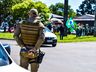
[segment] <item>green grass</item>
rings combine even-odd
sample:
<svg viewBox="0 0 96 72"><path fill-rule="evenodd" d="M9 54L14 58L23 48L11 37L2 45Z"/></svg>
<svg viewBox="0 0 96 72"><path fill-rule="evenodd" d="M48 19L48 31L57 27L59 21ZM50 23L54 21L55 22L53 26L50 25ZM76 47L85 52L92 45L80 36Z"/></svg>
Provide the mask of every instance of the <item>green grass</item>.
<svg viewBox="0 0 96 72"><path fill-rule="evenodd" d="M86 36L76 37L76 35L69 35L63 38L63 40L60 40L60 38L59 34L56 34L58 39L57 41L60 43L73 42L83 42L96 41L96 37L90 36ZM13 33L0 33L0 38L3 39L15 39L13 37Z"/></svg>
<svg viewBox="0 0 96 72"><path fill-rule="evenodd" d="M57 34L58 42L63 42L61 43L66 42L87 42L92 41L96 41L96 37L90 36L86 36L76 37L76 35L69 35L63 38L63 40L60 40L59 34L58 36Z"/></svg>
<svg viewBox="0 0 96 72"><path fill-rule="evenodd" d="M0 33L0 38L3 39L15 39L13 37L13 33L9 33L5 32L7 33Z"/></svg>

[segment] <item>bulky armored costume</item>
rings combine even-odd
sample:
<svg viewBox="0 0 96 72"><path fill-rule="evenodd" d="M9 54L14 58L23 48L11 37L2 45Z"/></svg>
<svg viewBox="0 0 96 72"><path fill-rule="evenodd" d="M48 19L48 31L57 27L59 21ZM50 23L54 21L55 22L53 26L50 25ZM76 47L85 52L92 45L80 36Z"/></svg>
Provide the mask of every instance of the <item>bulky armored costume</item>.
<svg viewBox="0 0 96 72"><path fill-rule="evenodd" d="M20 57L20 66L25 68L28 69L29 62L31 65L31 72L37 72L39 66L38 57L39 53L37 53L41 51L38 51L44 40L45 36L44 35L44 31L43 33L44 26L40 21L39 17L37 16L35 17L32 18L32 17L26 20L21 21L16 27L16 29L14 33L14 37L16 40L19 46L21 46ZM32 12L30 13L35 13L36 15L37 11L34 9L29 10ZM34 50L35 48L35 52Z"/></svg>

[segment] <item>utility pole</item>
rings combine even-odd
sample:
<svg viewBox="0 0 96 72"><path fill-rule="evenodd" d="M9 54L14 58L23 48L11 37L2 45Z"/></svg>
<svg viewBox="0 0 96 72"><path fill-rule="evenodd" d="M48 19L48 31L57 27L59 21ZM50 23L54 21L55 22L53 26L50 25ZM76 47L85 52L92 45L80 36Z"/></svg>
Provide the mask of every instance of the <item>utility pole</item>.
<svg viewBox="0 0 96 72"><path fill-rule="evenodd" d="M94 8L95 12L94 11L95 16L94 27L94 37L96 37L96 0L95 0L95 4Z"/></svg>
<svg viewBox="0 0 96 72"><path fill-rule="evenodd" d="M64 0L64 19L63 17L64 21L64 36L67 36L67 31L66 22L68 18L68 0Z"/></svg>

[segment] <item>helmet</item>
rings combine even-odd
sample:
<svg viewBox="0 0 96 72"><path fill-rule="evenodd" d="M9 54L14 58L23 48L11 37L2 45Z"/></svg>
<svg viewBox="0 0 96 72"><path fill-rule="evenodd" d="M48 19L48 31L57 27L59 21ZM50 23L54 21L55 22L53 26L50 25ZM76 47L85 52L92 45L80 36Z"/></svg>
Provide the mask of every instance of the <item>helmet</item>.
<svg viewBox="0 0 96 72"><path fill-rule="evenodd" d="M37 9L32 8L29 12L30 14L30 12L36 15L38 15L38 13Z"/></svg>

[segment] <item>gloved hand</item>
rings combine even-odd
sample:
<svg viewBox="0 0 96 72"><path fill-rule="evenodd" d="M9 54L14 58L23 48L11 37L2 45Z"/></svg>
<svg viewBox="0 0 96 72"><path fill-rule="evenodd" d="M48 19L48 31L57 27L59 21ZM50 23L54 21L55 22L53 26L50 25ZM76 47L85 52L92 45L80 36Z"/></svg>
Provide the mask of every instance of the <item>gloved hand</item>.
<svg viewBox="0 0 96 72"><path fill-rule="evenodd" d="M31 49L27 52L32 53L37 53L37 50L34 48Z"/></svg>
<svg viewBox="0 0 96 72"><path fill-rule="evenodd" d="M38 55L37 51L35 50L37 49L25 50L27 49L23 47L20 53L22 57L23 56L31 59L32 58L36 58Z"/></svg>
<svg viewBox="0 0 96 72"><path fill-rule="evenodd" d="M32 49L28 51L28 55L31 59L31 57L36 58L37 56L37 50L34 48L32 48Z"/></svg>

